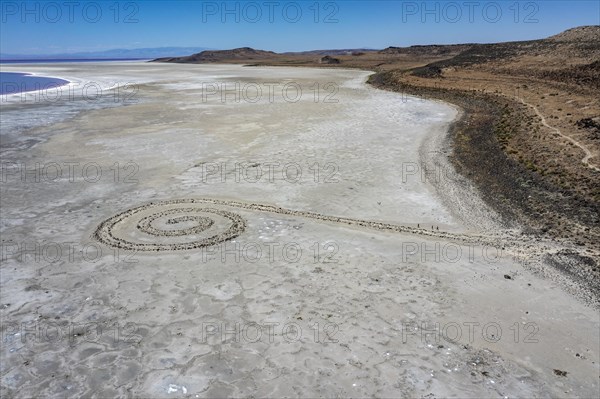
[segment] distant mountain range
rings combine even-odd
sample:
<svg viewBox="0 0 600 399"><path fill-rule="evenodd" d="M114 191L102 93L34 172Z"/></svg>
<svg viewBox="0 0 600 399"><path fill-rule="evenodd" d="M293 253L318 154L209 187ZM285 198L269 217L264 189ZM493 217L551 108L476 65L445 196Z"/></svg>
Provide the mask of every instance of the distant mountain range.
<svg viewBox="0 0 600 399"><path fill-rule="evenodd" d="M513 42L452 44L440 45L415 45L408 47L390 47L381 50L363 49L316 50L301 52L278 53L246 47L228 50L206 51L178 57L162 57L153 61L160 62L185 63L231 63L252 66L267 65L290 66L324 66L341 64L346 67L381 70L397 69L408 70L415 76L441 79L446 71L477 66L490 68L514 76L523 76L528 78L549 79L600 89L600 25L575 27L548 38Z"/></svg>
<svg viewBox="0 0 600 399"><path fill-rule="evenodd" d="M83 52L52 54L0 54L0 60L35 60L44 59L48 60L65 59L152 59L166 57L176 57L183 56L208 50L208 48L202 47L160 47L158 48L122 49L115 49L92 52Z"/></svg>

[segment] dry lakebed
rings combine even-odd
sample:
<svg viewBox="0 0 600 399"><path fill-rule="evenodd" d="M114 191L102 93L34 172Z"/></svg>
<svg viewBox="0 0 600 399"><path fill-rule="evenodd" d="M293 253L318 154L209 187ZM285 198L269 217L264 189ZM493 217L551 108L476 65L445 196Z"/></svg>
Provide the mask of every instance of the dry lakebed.
<svg viewBox="0 0 600 399"><path fill-rule="evenodd" d="M365 84L370 72L339 69L113 62L105 63L10 65L2 70L61 77L72 83L54 91L2 96L2 252L0 310L2 318L2 397L474 397L598 397L600 324L596 302L576 293L578 288L544 263L544 254L561 250L560 245L506 229L464 178L455 173L446 159L452 150L445 135L460 110L446 103L379 90Z"/></svg>

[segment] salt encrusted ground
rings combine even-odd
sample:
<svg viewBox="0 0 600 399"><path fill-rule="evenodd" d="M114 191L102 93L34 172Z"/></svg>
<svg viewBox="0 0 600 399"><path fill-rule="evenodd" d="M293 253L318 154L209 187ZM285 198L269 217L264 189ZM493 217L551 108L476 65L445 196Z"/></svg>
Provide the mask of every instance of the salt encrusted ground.
<svg viewBox="0 0 600 399"><path fill-rule="evenodd" d="M359 71L124 63L11 66L14 71L41 72L79 82L98 82L106 95L107 88L134 82L135 92L125 86L126 105L105 98L88 101L64 97L51 104L44 100L3 99L3 139L1 311L2 329L2 396L113 396L192 397L239 396L537 397L598 396L599 316L549 279L532 274L544 270L540 257L557 249L552 242L529 242L516 231L503 231L491 213L461 199L465 183L439 158L445 131L458 111L446 105L376 90L363 84L368 74ZM62 121L43 124L39 116L60 121L60 109L94 109ZM223 103L214 82L227 83L228 94ZM212 237L216 245L179 246ZM250 90L236 102L236 82ZM258 86L264 93L257 101L251 93ZM53 179L58 163L64 176ZM295 102L296 84L304 94ZM218 236L233 227L234 235ZM23 128L26 121L39 127ZM17 133L18 118L25 120ZM280 91L287 84L288 98Z"/></svg>

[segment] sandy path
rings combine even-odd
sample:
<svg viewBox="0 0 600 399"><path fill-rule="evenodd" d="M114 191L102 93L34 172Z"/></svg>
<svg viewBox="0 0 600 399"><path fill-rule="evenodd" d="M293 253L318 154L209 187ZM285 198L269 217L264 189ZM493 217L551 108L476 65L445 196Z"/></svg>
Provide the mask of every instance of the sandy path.
<svg viewBox="0 0 600 399"><path fill-rule="evenodd" d="M543 125L552 130L563 138L567 140L572 143L583 151L585 155L582 159L581 162L588 167L596 171L600 171L600 168L597 167L589 162L590 159L594 157L590 150L578 141L569 136L562 133L559 129L552 126L547 123L546 119L543 114L539 111L537 107L532 104L526 102L522 97L518 99L525 105L532 108L536 114L540 119Z"/></svg>

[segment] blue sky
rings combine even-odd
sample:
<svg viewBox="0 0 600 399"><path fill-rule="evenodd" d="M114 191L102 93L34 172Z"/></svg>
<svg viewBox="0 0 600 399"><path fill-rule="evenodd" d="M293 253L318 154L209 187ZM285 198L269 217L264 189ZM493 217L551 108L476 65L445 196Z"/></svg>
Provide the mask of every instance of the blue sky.
<svg viewBox="0 0 600 399"><path fill-rule="evenodd" d="M271 0L245 1L74 1L72 5L65 1L3 1L1 19L0 52L22 54L78 52L125 48L161 47L165 46L206 47L220 49L246 46L280 52L336 48L379 48L437 43L489 42L542 38L575 26L600 24L600 2L596 0L584 1L475 1L469 0L447 1L301 1Z"/></svg>

